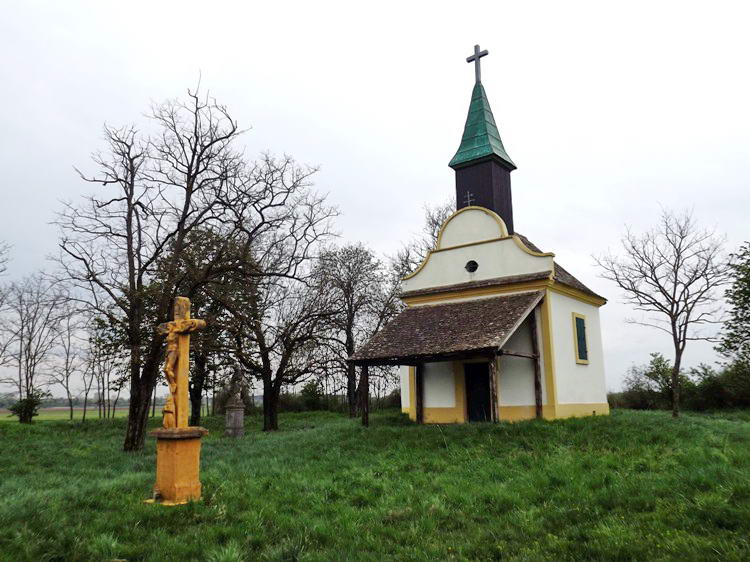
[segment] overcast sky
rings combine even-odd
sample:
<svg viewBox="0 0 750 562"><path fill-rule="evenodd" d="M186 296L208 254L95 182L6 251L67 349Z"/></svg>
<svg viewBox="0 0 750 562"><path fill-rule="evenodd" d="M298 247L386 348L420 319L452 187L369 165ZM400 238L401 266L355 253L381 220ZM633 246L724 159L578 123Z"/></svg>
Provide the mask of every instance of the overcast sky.
<svg viewBox="0 0 750 562"><path fill-rule="evenodd" d="M55 251L56 229L49 224L62 199L74 200L91 188L76 177L72 165L91 170L89 154L102 146L102 125L141 122L151 102L181 95L199 80L249 130L244 139L248 155L267 150L321 167L315 182L342 211L337 225L344 240L361 241L389 254L420 228L424 206L454 197L454 173L447 165L459 144L474 78L473 67L464 62L476 42L488 50L481 75L506 149L519 168L512 174L515 227L596 291L611 299L601 312L609 389L616 389L630 364L646 362L650 351L670 351L666 335L624 323L631 314L615 287L599 278L591 256L615 248L626 223L642 230L655 222L661 207L693 209L699 221L726 234L730 250L749 238L746 226L750 200L750 80L748 72L750 4L743 2L367 2L73 2L5 2L0 19L0 162L2 193L0 238L12 243L11 278L49 266L44 257ZM718 360L710 345L690 344L686 353L687 366Z"/></svg>

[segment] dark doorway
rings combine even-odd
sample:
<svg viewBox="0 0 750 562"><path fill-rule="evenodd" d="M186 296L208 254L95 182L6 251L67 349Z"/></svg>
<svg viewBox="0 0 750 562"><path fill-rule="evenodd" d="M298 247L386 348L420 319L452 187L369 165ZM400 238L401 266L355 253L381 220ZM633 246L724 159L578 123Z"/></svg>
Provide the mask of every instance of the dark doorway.
<svg viewBox="0 0 750 562"><path fill-rule="evenodd" d="M489 378L489 365L486 363L469 363L464 365L465 380L468 420L472 422L491 421L491 402Z"/></svg>

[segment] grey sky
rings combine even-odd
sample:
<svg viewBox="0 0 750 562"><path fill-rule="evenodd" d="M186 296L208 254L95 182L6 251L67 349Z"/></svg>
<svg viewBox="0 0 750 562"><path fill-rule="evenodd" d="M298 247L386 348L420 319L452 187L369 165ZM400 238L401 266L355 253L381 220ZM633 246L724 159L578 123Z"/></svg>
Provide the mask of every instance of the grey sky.
<svg viewBox="0 0 750 562"><path fill-rule="evenodd" d="M619 291L598 277L590 255L615 247L625 223L645 229L657 218L660 206L694 209L698 220L727 234L731 249L747 238L750 144L750 79L747 71L749 6L742 2L474 2L470 4L427 2L330 3L326 2L67 2L4 2L0 22L0 168L2 172L1 238L13 243L11 277L48 266L43 258L55 249L56 230L48 225L61 199L74 199L91 188L78 180L71 166L89 168L89 153L101 146L101 126L140 121L150 102L180 95L202 75L202 85L230 108L242 127L253 127L244 138L249 155L268 150L322 166L315 182L343 212L338 224L344 239L365 241L381 252L391 252L420 228L425 203L437 203L453 196L453 172L446 166L459 144L473 82L473 67L463 61L477 42L491 52L483 61L482 77L507 151L519 168L512 175L516 227L610 302L602 311L609 388L617 388L627 366L647 360L649 351L669 349L665 336L623 323L629 309L619 304ZM716 359L710 345L692 344L686 354L687 365Z"/></svg>

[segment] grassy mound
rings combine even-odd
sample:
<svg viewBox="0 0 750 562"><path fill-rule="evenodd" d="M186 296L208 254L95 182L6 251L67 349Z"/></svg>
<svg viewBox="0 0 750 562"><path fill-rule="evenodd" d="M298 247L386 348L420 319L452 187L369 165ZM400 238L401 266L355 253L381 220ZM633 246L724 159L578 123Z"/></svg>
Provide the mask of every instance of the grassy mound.
<svg viewBox="0 0 750 562"><path fill-rule="evenodd" d="M750 549L750 415L687 415L676 421L663 412L615 411L612 416L559 421L451 426L415 426L396 413L372 415L372 427L364 429L355 421L330 413L287 414L281 417L282 432L261 434L257 419L248 420L248 436L239 441L222 438L222 419L209 419L206 425L213 432L204 440L202 477L204 501L174 509L143 504L154 482L154 440L141 455L120 452L124 419L78 423L50 421L27 425L0 423L3 458L0 468L0 560L100 559L159 560L279 560L576 559L749 559Z"/></svg>

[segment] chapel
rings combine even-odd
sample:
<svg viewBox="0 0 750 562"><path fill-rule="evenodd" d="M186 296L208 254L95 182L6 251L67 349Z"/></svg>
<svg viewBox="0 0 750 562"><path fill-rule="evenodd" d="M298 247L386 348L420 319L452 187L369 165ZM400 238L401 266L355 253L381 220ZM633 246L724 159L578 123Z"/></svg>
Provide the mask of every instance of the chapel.
<svg viewBox="0 0 750 562"><path fill-rule="evenodd" d="M456 211L442 224L436 244L417 269L402 280L401 298L407 307L349 359L353 363L366 368L373 365L396 365L400 367L402 411L418 423L456 423L490 421L515 421L538 417L547 419L608 414L599 312L606 301L557 263L553 253L543 251L515 229L510 175L516 167L504 147L481 79L480 59L488 53L476 47L467 62L474 62L475 82L460 147L448 165L455 171Z"/></svg>

